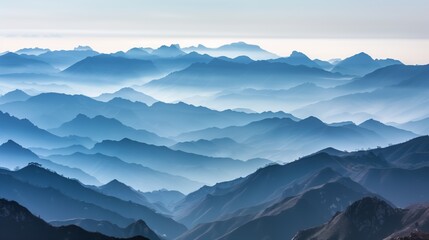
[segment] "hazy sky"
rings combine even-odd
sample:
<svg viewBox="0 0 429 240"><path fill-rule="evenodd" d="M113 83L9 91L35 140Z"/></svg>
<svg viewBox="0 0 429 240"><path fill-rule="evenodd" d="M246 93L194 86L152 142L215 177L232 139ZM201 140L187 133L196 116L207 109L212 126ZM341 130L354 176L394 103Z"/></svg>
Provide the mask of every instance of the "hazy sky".
<svg viewBox="0 0 429 240"><path fill-rule="evenodd" d="M177 42L185 45L199 43L216 45L236 40L244 40L262 45L270 50L282 55L287 55L291 49L301 50L314 57L326 57L325 53L331 53L330 57L342 57L352 52L369 51L381 57L388 56L405 58L409 63L418 63L429 62L429 0L423 0L266 0L262 1L248 0L71 0L0 0L0 51L13 50L23 47L38 46L56 48L69 48L73 45L82 44L90 44L96 49L104 51L114 51L128 48L135 44L152 46ZM297 46L283 46L287 43ZM335 39L327 44L327 39ZM360 42L355 39L367 39ZM321 45L317 48L319 40Z"/></svg>

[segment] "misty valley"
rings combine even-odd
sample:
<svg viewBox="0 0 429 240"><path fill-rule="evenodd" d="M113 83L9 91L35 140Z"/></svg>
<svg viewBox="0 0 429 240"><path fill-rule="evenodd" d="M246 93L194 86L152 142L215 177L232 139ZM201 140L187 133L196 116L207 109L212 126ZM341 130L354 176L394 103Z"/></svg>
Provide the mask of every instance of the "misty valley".
<svg viewBox="0 0 429 240"><path fill-rule="evenodd" d="M281 57L256 45L239 41L218 47L165 45L158 48L140 47L112 53L98 52L87 46L80 46L70 50L53 50L42 48L28 48L0 53L0 239L89 240L125 239L176 240L382 240L408 240L429 239L429 65L408 65L396 59L377 59L362 51L343 59L323 60L310 58L302 52L294 51L288 57Z"/></svg>

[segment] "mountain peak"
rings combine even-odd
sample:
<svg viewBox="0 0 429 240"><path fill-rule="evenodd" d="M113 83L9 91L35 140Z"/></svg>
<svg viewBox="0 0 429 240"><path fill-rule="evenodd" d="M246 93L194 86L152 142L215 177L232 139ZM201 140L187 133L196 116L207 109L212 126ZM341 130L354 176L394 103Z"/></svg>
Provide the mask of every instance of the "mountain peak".
<svg viewBox="0 0 429 240"><path fill-rule="evenodd" d="M73 119L76 120L86 120L90 119L87 115L80 113Z"/></svg>
<svg viewBox="0 0 429 240"><path fill-rule="evenodd" d="M325 125L325 123L316 117L312 116L310 116L300 121L299 122L299 123L303 123L315 125Z"/></svg>
<svg viewBox="0 0 429 240"><path fill-rule="evenodd" d="M370 61L370 62L374 61L374 60L371 56L364 52L361 52L347 59L352 59L356 61L356 60L363 61Z"/></svg>
<svg viewBox="0 0 429 240"><path fill-rule="evenodd" d="M104 187L127 187L128 189L128 186L116 179L114 179L112 180L103 186Z"/></svg>
<svg viewBox="0 0 429 240"><path fill-rule="evenodd" d="M24 101L31 97L31 96L24 92L24 91L18 89L8 92L2 96L0 98L0 103L5 103L19 101Z"/></svg>
<svg viewBox="0 0 429 240"><path fill-rule="evenodd" d="M367 124L374 125L384 125L383 123L372 118L369 119L361 123L360 125L369 125Z"/></svg>
<svg viewBox="0 0 429 240"><path fill-rule="evenodd" d="M75 46L74 51L93 51L93 49L91 47L87 46L82 46L80 45L76 47Z"/></svg>
<svg viewBox="0 0 429 240"><path fill-rule="evenodd" d="M11 150L14 149L12 150L16 149L20 149L18 150L25 149L22 146L12 140L8 140L8 141L4 143L1 145L0 146L2 148L6 148Z"/></svg>
<svg viewBox="0 0 429 240"><path fill-rule="evenodd" d="M397 210L384 201L376 197L367 197L355 202L345 210L345 216L349 217L355 224L359 224L363 223L369 219L373 219L372 223L382 225L385 218L389 217L396 214Z"/></svg>
<svg viewBox="0 0 429 240"><path fill-rule="evenodd" d="M296 51L293 51L290 56L290 57L297 58L308 58L304 53Z"/></svg>

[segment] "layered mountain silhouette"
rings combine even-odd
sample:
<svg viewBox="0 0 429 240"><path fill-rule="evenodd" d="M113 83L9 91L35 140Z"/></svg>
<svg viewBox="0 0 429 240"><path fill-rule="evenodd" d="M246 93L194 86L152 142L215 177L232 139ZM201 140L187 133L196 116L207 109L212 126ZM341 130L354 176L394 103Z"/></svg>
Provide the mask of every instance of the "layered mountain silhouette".
<svg viewBox="0 0 429 240"><path fill-rule="evenodd" d="M134 88L123 88L113 93L104 93L94 99L105 102L107 102L115 98L121 98L126 99L132 101L136 101L144 103L149 106L158 101L152 97L141 92L139 92L133 89Z"/></svg>
<svg viewBox="0 0 429 240"><path fill-rule="evenodd" d="M401 206L406 206L413 203L423 201L428 198L424 193L424 189L427 182L425 168L413 169L398 169L394 167L394 162L388 157L397 152L420 152L427 141L427 137L421 137L402 144L392 146L385 148L349 153L342 156L335 156L322 152L314 154L284 165L275 165L263 168L243 179L238 179L209 187L204 187L186 197L177 207L177 219L183 223L190 225L218 220L226 213L231 213L246 208L262 209L255 206L268 203L280 197L295 195L302 191L300 186L311 186L315 184L307 184L304 180L312 173L323 170L328 167L344 176L348 176L361 183L364 187ZM418 192L422 194L415 195L410 192ZM325 181L315 181L314 182L324 183ZM328 176L335 176L331 172ZM304 181L301 185L299 181ZM287 195L282 195L283 191Z"/></svg>
<svg viewBox="0 0 429 240"><path fill-rule="evenodd" d="M20 240L26 239L30 240L35 239L39 239L54 240L58 239L81 240L89 239L96 240L109 240L120 239L118 238L110 237L97 233L87 231L75 225L71 225L60 227L54 227L34 215L27 209L16 202L12 201L8 201L4 199L0 199L0 238L5 239L15 239ZM141 240L149 239L142 236L129 238L126 239Z"/></svg>
<svg viewBox="0 0 429 240"><path fill-rule="evenodd" d="M149 107L143 103L116 98L106 103L98 101L82 95L70 95L54 93L44 93L32 97L23 102L13 102L0 105L0 110L8 112L18 117L27 118L39 126L47 129L60 126L63 123L71 120L79 114L83 114L89 117L100 115L110 118L115 118L124 124L137 129L144 129L163 136L177 135L183 132L196 130L211 127L224 127L234 125L242 125L254 121L272 117L291 117L291 115L281 112L245 113L228 110L222 111L218 111L203 107L199 107L183 103L170 104L158 102ZM175 118L175 122L170 120Z"/></svg>
<svg viewBox="0 0 429 240"><path fill-rule="evenodd" d="M190 52L194 51L203 54L207 54L216 57L225 56L233 58L244 55L248 56L253 59L269 59L278 58L278 56L263 49L256 45L253 45L242 42L237 42L230 44L224 45L217 48L209 48L203 45L193 46L194 47L183 48L182 50L186 52Z"/></svg>
<svg viewBox="0 0 429 240"><path fill-rule="evenodd" d="M215 48L203 46L181 48L178 44L164 45L158 48L137 47L109 54L99 53L86 46L79 46L75 49L54 51L38 48L28 48L0 54L0 132L0 197L9 201L0 200L0 238L11 239L202 239L206 240L223 239L425 239L429 230L428 186L429 182L429 150L428 123L429 65L405 65L395 59L375 59L363 52L346 59L314 60L296 50L289 56L279 57L255 45L238 42Z"/></svg>
<svg viewBox="0 0 429 240"><path fill-rule="evenodd" d="M328 219L338 211L344 210L350 203L361 198L369 193L361 190L359 186L353 187L353 182L348 183L346 179L344 185L340 182L336 182L328 183L319 188L312 189L299 196L292 198L287 198L269 207L257 215L256 219L248 222L220 238L223 239L291 239L299 229L305 229L323 220L321 219Z"/></svg>
<svg viewBox="0 0 429 240"><path fill-rule="evenodd" d="M409 130L416 133L424 135L428 135L429 133L429 117L427 118L426 118L414 121L410 121L402 124L399 124L398 126L404 129Z"/></svg>
<svg viewBox="0 0 429 240"><path fill-rule="evenodd" d="M101 54L103 55L92 56L94 57L88 57L74 64L63 71L63 73L74 75L83 76L87 76L105 78L133 78L154 75L158 73L157 69L151 61L116 57L109 55Z"/></svg>
<svg viewBox="0 0 429 240"><path fill-rule="evenodd" d="M169 173L164 172L150 168L144 162L138 163L126 162L116 157L104 155L100 153L90 154L86 154L77 152L70 155L56 155L48 156L47 158L56 163L79 168L98 178L102 182L107 183L113 179L117 179L141 191L149 191L161 189L168 189L177 190L185 192L189 192L194 190L202 185L200 182L189 180L193 175L190 175L186 178L178 175L178 173L167 169ZM135 155L134 158L139 158L141 155ZM126 147L123 152L127 152Z"/></svg>
<svg viewBox="0 0 429 240"><path fill-rule="evenodd" d="M340 96L335 97L329 100L320 101L295 110L290 112L297 116L306 116L311 114L315 114L326 121L337 122L351 120L357 122L361 122L371 118L377 119L383 122L391 122L393 118L397 122L405 122L423 119L428 117L426 112L421 110L427 103L428 88L423 86L429 74L425 70L428 66L409 66L395 65L380 69L362 78L358 78L348 84L335 88L339 90L353 91ZM410 79L422 83L422 85L407 84ZM413 68L417 72L422 71L421 75L415 77ZM376 76L380 74L385 76Z"/></svg>
<svg viewBox="0 0 429 240"><path fill-rule="evenodd" d="M59 192L68 198L77 200L81 203L90 204L99 208L107 209L113 214L108 218L103 219L103 216L79 216L78 212L70 212L78 218L85 218L99 220L107 220L120 226L124 226L130 224L128 219L133 220L144 219L147 224L158 234L162 236L164 234L171 239L187 230L184 226L165 216L157 213L154 210L142 205L105 195L96 190L86 187L76 180L66 178L48 170L35 165L31 165L15 172L3 172L6 178L18 179L14 181L31 182L32 185L27 184L27 187L34 188L36 185L44 191L50 191ZM67 204L62 202L50 202L53 204L41 206L42 202L38 202L29 197L26 206L31 206L28 204L33 204L34 208L39 208L37 212L41 215L45 215L44 219L48 220L64 220L73 218L74 217L50 218L48 214L64 214L64 211L57 213L50 212L49 208L56 206L67 206ZM4 196L21 202L24 197L24 193L19 191L18 192L9 187L5 189L8 195ZM39 194L43 197L48 197L44 194ZM9 183L4 182L5 186Z"/></svg>
<svg viewBox="0 0 429 240"><path fill-rule="evenodd" d="M322 68L320 65L313 61L309 58L303 53L297 51L293 51L289 57L279 58L270 60L270 62L275 62L286 63L290 65L294 65L297 66L302 65L313 68Z"/></svg>
<svg viewBox="0 0 429 240"><path fill-rule="evenodd" d="M356 78L351 82L339 87L339 88L343 88L357 90L373 90L382 87L394 86L399 85L406 88L407 83L411 83L413 79L417 79L422 76L429 76L429 65L418 65L414 66L410 65L400 65L395 65L383 67L360 78ZM410 88L413 84L408 84ZM423 78L421 81L424 82Z"/></svg>
<svg viewBox="0 0 429 240"><path fill-rule="evenodd" d="M119 141L106 140L100 143L97 143L91 151L100 153L111 156L115 156L129 163L139 164L153 169L159 171L164 171L168 173L182 176L186 176L190 179L195 181L212 184L221 181L221 179L227 179L234 178L251 173L258 168L270 163L270 161L261 159L249 161L244 161L227 158L217 158L194 154L180 151L176 151L163 146L159 146L151 145L127 139Z"/></svg>
<svg viewBox="0 0 429 240"><path fill-rule="evenodd" d="M171 57L175 57L186 54L181 50L179 45L175 45L173 44L169 46L164 45L152 51L151 54L159 57L166 58Z"/></svg>
<svg viewBox="0 0 429 240"><path fill-rule="evenodd" d="M41 54L37 56L31 56L35 59L41 60L46 62L57 68L61 69L65 69L74 64L88 57L92 57L98 55L99 55L99 53L89 48L82 49L76 48L72 50L65 50L49 51L45 53Z"/></svg>
<svg viewBox="0 0 429 240"><path fill-rule="evenodd" d="M216 157L229 157L243 159L249 159L253 154L245 154L248 153L255 152L251 148L245 145L238 143L230 138L218 138L210 140L201 139L196 141L182 142L176 144L170 147L171 149L184 151L185 152L193 153L201 155L206 155Z"/></svg>
<svg viewBox="0 0 429 240"><path fill-rule="evenodd" d="M184 70L172 73L161 79L152 81L144 86L151 87L181 87L221 89L230 88L281 88L292 87L307 82L311 82L323 86L331 86L340 84L343 76L315 68L311 68L302 65L295 66L284 63L262 61L258 61L247 64L225 61L218 59L214 59L208 63L197 63L192 65Z"/></svg>
<svg viewBox="0 0 429 240"><path fill-rule="evenodd" d="M416 136L415 134L378 123L379 124L368 122L359 126L352 124L347 124L339 126L331 126L314 117L310 117L305 119L297 121L287 118L272 118L254 122L244 126L236 126L219 129L220 128L210 128L193 132L185 133L178 136L175 140L182 141L204 139L208 140L222 138L230 138L235 141L246 147L250 150L242 153L247 154L251 153L255 157L261 157L275 160L290 161L294 158L315 152L323 148L332 147L339 149L354 150L361 148L381 146L391 143L396 143L411 139ZM289 159L285 158L286 155Z"/></svg>
<svg viewBox="0 0 429 240"><path fill-rule="evenodd" d="M49 64L45 62L40 60L32 59L29 57L20 55L13 53L8 53L0 56L0 74L8 74L31 73L54 73L58 71L53 67Z"/></svg>
<svg viewBox="0 0 429 240"><path fill-rule="evenodd" d="M50 148L67 146L73 144L80 144L87 145L92 143L91 139L73 136L65 137L60 137L50 133L47 131L37 127L33 123L26 119L19 119L6 113L0 111L0 130L2 133L0 137L0 142L5 142L11 139L25 146Z"/></svg>
<svg viewBox="0 0 429 240"><path fill-rule="evenodd" d="M16 51L15 53L21 55L40 55L42 54L50 51L49 49L36 47L34 48L23 48Z"/></svg>
<svg viewBox="0 0 429 240"><path fill-rule="evenodd" d="M386 125L380 122L373 119L370 119L360 124L359 125L359 126L367 129L377 133L382 136L388 141L395 142L403 142L411 139L417 137L415 133L408 131L396 128L392 126Z"/></svg>
<svg viewBox="0 0 429 240"><path fill-rule="evenodd" d="M365 156L349 158L342 158L329 155L325 153L315 154L310 156L285 165L275 165L266 167L258 170L254 173L241 180L232 182L221 189L215 186L211 187L214 192L206 189L189 209L186 204L177 208L183 208L178 213L177 219L183 223L191 225L203 222L209 222L215 220L227 212L233 212L240 209L253 207L276 199L282 196L283 191L294 186L297 179L302 179L316 172L328 167L333 169L341 174L350 176L354 178L359 172L372 167L387 167L386 162L374 156Z"/></svg>
<svg viewBox="0 0 429 240"><path fill-rule="evenodd" d="M395 65L402 64L400 61L392 59L385 59L381 60L377 59L375 60L367 54L363 52L350 57L343 60L337 64L335 66L332 70L332 72L339 72L343 74L349 75L362 76L374 71L374 70L391 65Z"/></svg>
<svg viewBox="0 0 429 240"><path fill-rule="evenodd" d="M63 165L44 159L40 158L30 150L24 148L16 142L10 140L0 146L0 155L1 159L0 164L1 167L5 167L9 169L19 169L25 167L30 163L36 163L40 164L61 174L68 177L78 179L83 183L97 185L101 183L94 177L85 172L78 168L75 168Z"/></svg>
<svg viewBox="0 0 429 240"><path fill-rule="evenodd" d="M124 138L128 138L147 143L159 145L170 145L174 143L174 141L159 136L153 133L143 130L137 130L128 126L123 125L120 121L112 118L107 118L100 115L90 118L83 114L79 114L72 120L63 124L58 128L48 130L51 132L60 136L68 136L72 135L91 138L96 141L109 140L120 140Z"/></svg>
<svg viewBox="0 0 429 240"><path fill-rule="evenodd" d="M230 108L248 108L260 111L269 106L274 109L280 109L290 111L319 101L332 99L334 97L344 95L343 91L336 88L324 88L312 83L302 83L302 84L286 89L260 89L248 88L236 91L226 90L216 95L212 101L207 101L207 105L215 107L219 107L226 106ZM287 101L287 105L283 104Z"/></svg>
<svg viewBox="0 0 429 240"><path fill-rule="evenodd" d="M12 91L11 91L1 96L0 97L0 104L2 104L10 102L20 101L24 101L31 97L31 96L24 92L24 91L17 89Z"/></svg>

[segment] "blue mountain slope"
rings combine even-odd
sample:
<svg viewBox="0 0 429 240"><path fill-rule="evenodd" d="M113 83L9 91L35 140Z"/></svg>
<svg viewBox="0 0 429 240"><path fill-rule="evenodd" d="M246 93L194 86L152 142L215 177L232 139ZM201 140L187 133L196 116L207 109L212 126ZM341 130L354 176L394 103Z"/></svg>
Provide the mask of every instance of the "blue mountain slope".
<svg viewBox="0 0 429 240"><path fill-rule="evenodd" d="M147 76L153 75L158 73L157 69L151 61L125 58L102 54L95 56L86 58L74 64L62 72L66 74L85 76L108 78L138 77Z"/></svg>

